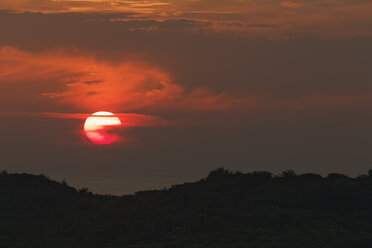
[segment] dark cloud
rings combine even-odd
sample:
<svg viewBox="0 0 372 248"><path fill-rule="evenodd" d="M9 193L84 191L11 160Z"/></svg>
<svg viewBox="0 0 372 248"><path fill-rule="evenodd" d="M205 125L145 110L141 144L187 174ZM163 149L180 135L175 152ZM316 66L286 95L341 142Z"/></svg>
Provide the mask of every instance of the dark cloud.
<svg viewBox="0 0 372 248"><path fill-rule="evenodd" d="M90 85L94 84L98 84L103 83L103 81L97 80L93 80L91 81L85 81L84 84Z"/></svg>
<svg viewBox="0 0 372 248"><path fill-rule="evenodd" d="M97 14L13 14L1 11L0 31L3 35L0 40L1 45L16 46L27 50L53 49L61 47L76 47L82 50L104 51L103 56L117 60L140 54L143 58L173 74L175 82L186 87L208 87L218 92L227 91L238 91L247 95L268 94L274 98L299 97L317 94L357 94L371 91L372 76L370 71L372 43L370 38L329 39L323 40L308 38L302 38L286 40L269 40L231 36L220 34L206 34L182 31L198 25L196 21L176 20L161 22L150 20L140 20L112 22ZM140 30L147 27L157 27L153 30ZM266 27L268 24L251 24Z"/></svg>

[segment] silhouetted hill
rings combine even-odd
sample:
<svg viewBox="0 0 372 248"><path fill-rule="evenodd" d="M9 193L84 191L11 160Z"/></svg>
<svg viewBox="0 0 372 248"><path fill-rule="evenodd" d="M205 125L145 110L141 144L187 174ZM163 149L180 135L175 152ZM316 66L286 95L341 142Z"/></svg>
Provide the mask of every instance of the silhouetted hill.
<svg viewBox="0 0 372 248"><path fill-rule="evenodd" d="M0 247L41 248L76 248L110 248L225 247L299 248L346 247L372 247L372 174L352 178L335 173L324 177L314 174L297 175L292 171L284 171L280 176L274 176L268 172L256 172L245 174L239 172L233 173L221 168L209 173L208 177L197 182L173 186L166 190L143 191L123 197L95 195L84 189L78 191L63 183L54 182L43 176L36 176L24 174L8 174L4 172L0 174Z"/></svg>

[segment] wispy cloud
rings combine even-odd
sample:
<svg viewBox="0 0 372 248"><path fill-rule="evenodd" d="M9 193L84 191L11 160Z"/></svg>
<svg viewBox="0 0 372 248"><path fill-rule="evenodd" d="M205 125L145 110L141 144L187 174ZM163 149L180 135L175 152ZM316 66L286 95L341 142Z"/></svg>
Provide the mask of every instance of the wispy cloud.
<svg viewBox="0 0 372 248"><path fill-rule="evenodd" d="M131 113L114 113L121 121L125 127L145 127L164 126L168 126L175 125L177 121L163 119L159 117L155 116L141 114ZM26 117L46 118L69 119L84 120L92 114L82 113L55 113L47 112L43 113L21 112L0 112L0 116Z"/></svg>
<svg viewBox="0 0 372 248"><path fill-rule="evenodd" d="M1 0L0 9L22 12L26 11L48 13L131 13L133 18L140 20L144 18L156 21L176 20L181 19L204 23L210 23L214 25L201 25L195 29L204 32L212 31L225 32L233 32L242 35L276 38L287 38L295 36L313 35L319 37L372 36L371 29L356 23L371 23L372 19L370 14L372 10L372 1L364 0L352 1L348 0L320 1L313 0L309 1L285 1L281 0L265 1L241 1L231 0L210 2L206 0L195 1L167 0L162 1L156 0L123 1L119 0L82 0L78 1L72 0ZM145 27L132 27L133 30L151 31L163 29L159 27L149 26ZM263 26L253 28L250 24L269 24L277 28L262 30ZM227 23L242 23L241 28L228 26Z"/></svg>
<svg viewBox="0 0 372 248"><path fill-rule="evenodd" d="M182 86L174 83L171 75L156 66L137 60L127 60L111 61L97 58L92 54L78 51L60 50L36 53L21 51L15 48L8 47L0 49L0 62L7 65L0 68L0 80L10 82L14 84L40 80L51 81L53 85L59 85L60 89L42 93L42 95L60 104L73 106L75 110L94 111L105 109L114 111L165 110L203 111L208 110L219 110L233 108L237 108L242 105L250 104L255 102L255 97L236 97L225 92L221 93L214 93L207 88L196 87L187 90Z"/></svg>

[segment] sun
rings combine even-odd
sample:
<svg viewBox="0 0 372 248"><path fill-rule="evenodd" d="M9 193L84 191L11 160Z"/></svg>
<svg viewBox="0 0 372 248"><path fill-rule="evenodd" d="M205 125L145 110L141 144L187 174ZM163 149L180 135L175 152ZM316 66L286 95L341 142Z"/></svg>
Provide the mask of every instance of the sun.
<svg viewBox="0 0 372 248"><path fill-rule="evenodd" d="M120 138L116 135L108 132L107 131L113 128L118 127L122 125L122 123L119 118L110 112L103 111L99 111L94 113L85 120L84 126L84 130L85 134L89 140L96 144L110 144L116 141Z"/></svg>

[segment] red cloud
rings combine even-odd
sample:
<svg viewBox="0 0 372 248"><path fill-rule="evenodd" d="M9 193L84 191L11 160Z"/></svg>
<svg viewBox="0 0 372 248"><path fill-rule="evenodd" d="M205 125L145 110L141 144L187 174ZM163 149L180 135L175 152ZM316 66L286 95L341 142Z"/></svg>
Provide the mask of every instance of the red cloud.
<svg viewBox="0 0 372 248"><path fill-rule="evenodd" d="M345 104L354 105L369 104L372 98L368 92L364 94L352 94L348 96L340 94L321 94L305 96L284 100L277 100L270 98L273 90L268 88L265 93L248 96L241 91L239 97L227 92L217 94L206 88L196 88L186 89L182 86L175 83L171 74L154 65L137 60L109 60L98 58L98 54L84 52L77 50L58 50L34 53L21 51L17 49L8 47L0 49L0 82L31 84L38 81L48 82L59 90L43 90L35 99L41 94L46 98L50 98L51 103L73 106L73 112L82 112L91 113L102 110L111 111L115 113L133 111L145 113L171 112L176 113L210 111L244 112L255 111L271 113L294 111L305 111L312 109L336 108ZM125 120L132 120L130 125L134 125L160 125L164 124L161 119L154 117L134 115L129 117L126 113ZM62 117L59 115L53 114L49 117ZM78 117L77 116L61 116L66 118ZM188 115L183 115L186 119ZM24 93L21 97L25 97Z"/></svg>
<svg viewBox="0 0 372 248"><path fill-rule="evenodd" d="M103 59L99 59L92 54L76 50L59 50L35 53L21 51L15 48L8 47L0 49L0 63L4 64L0 69L0 80L11 82L24 82L42 80L47 81L60 88L59 90L43 92L41 94L61 104L72 105L78 111L87 111L91 112L101 110L119 111L158 110L217 110L235 108L239 105L248 105L255 102L257 98L237 98L225 93L215 94L206 89L199 88L188 90L174 83L170 74L153 65L136 60L111 61Z"/></svg>

